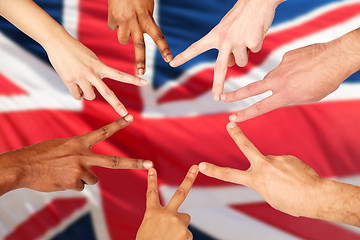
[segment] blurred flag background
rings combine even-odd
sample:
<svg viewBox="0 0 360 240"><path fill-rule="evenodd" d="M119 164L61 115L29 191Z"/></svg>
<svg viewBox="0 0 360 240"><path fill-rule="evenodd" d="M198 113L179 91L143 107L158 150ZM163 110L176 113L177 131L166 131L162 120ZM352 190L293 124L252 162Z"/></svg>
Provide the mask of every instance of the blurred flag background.
<svg viewBox="0 0 360 240"><path fill-rule="evenodd" d="M131 125L94 147L96 153L125 156L153 160L159 175L161 200L166 203L182 180L191 165L205 160L222 166L246 169L249 163L227 134L225 127L230 113L244 108L261 99L262 95L232 104L216 103L211 98L212 73L217 51L212 49L180 67L174 69L164 62L152 39L146 38L146 45L148 86L141 88L120 83L108 79L104 80L136 119ZM69 137L87 133L120 117L98 94L95 101L77 101L73 99L51 66L43 49L3 19L0 19L0 153L49 139ZM0 198L0 239L12 240L51 239L57 240L88 239L134 239L145 210L146 182L146 171L114 170L95 168L100 182L95 186L89 186L81 193L70 191L45 194L25 189L10 192ZM283 108L239 124L245 133L264 154L280 155L287 154L295 155L315 169L321 176L360 185L360 74L356 73L343 83L339 89L320 103ZM190 227L195 239L224 239L360 239L360 229L352 227L304 218L295 218L272 209L258 194L245 187L226 183L200 175L181 209L192 216ZM228 72L225 91L231 91L258 80L279 64L284 53L295 48L315 43L328 41L360 27L360 0L288 0L279 6L272 26L259 53L250 55L250 60L246 68L232 67ZM124 72L135 74L134 52L132 43L121 45L117 42L116 32L107 29L107 0L35 0L47 12L90 49L105 63ZM210 31L237 1L231 0L155 0L155 18L165 36L174 56Z"/></svg>

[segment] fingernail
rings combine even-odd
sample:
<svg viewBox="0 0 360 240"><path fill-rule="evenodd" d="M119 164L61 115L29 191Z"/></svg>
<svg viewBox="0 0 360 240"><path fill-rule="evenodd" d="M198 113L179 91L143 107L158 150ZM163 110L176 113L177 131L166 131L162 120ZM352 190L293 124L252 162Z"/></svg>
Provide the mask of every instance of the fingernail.
<svg viewBox="0 0 360 240"><path fill-rule="evenodd" d="M220 94L216 92L215 94L214 92L213 98L215 101L219 101L220 99Z"/></svg>
<svg viewBox="0 0 360 240"><path fill-rule="evenodd" d="M166 58L167 62L171 62L172 60L172 54L171 56L170 54L166 56Z"/></svg>
<svg viewBox="0 0 360 240"><path fill-rule="evenodd" d="M150 169L153 165L154 164L150 161L144 161L143 163L143 167L146 169Z"/></svg>
<svg viewBox="0 0 360 240"><path fill-rule="evenodd" d="M171 67L174 67L176 65L176 61L174 60L173 60L169 63Z"/></svg>
<svg viewBox="0 0 360 240"><path fill-rule="evenodd" d="M144 69L138 69L138 75L144 75Z"/></svg>
<svg viewBox="0 0 360 240"><path fill-rule="evenodd" d="M121 109L120 111L120 115L123 117L127 115L128 113L129 112L125 109Z"/></svg>
<svg viewBox="0 0 360 240"><path fill-rule="evenodd" d="M221 100L224 101L226 99L226 95L222 94L221 96Z"/></svg>
<svg viewBox="0 0 360 240"><path fill-rule="evenodd" d="M129 122L133 120L133 116L132 115L128 115L123 118L128 122Z"/></svg>
<svg viewBox="0 0 360 240"><path fill-rule="evenodd" d="M140 80L140 81L142 85L146 85L147 83L147 81L143 79Z"/></svg>
<svg viewBox="0 0 360 240"><path fill-rule="evenodd" d="M195 174L197 171L198 166L192 166L190 170L191 173Z"/></svg>
<svg viewBox="0 0 360 240"><path fill-rule="evenodd" d="M204 171L206 168L206 164L204 163L200 163L199 166L200 171Z"/></svg>
<svg viewBox="0 0 360 240"><path fill-rule="evenodd" d="M231 121L235 121L236 120L236 116L233 114L229 116L229 120Z"/></svg>
<svg viewBox="0 0 360 240"><path fill-rule="evenodd" d="M148 174L150 175L148 176L155 175L156 174L156 170L154 168L150 168Z"/></svg>
<svg viewBox="0 0 360 240"><path fill-rule="evenodd" d="M229 124L228 122L228 128L233 128L238 125L234 122L230 122Z"/></svg>

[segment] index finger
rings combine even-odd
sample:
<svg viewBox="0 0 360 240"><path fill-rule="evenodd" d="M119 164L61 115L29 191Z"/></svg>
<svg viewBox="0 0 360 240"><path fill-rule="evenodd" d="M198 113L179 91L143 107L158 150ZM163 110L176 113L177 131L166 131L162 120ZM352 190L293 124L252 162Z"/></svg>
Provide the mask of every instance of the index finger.
<svg viewBox="0 0 360 240"><path fill-rule="evenodd" d="M229 48L223 47L225 48L219 49L219 53L215 64L214 70L213 91L213 98L215 101L219 101L222 94L223 94L224 84L226 76L228 65L229 58L230 54L231 53Z"/></svg>
<svg viewBox="0 0 360 240"><path fill-rule="evenodd" d="M97 80L99 81L93 81L92 84L96 87L99 92L103 97L114 109L119 115L123 117L127 115L129 113L128 112L123 104L121 103L112 90L110 90L106 84L100 79Z"/></svg>
<svg viewBox="0 0 360 240"><path fill-rule="evenodd" d="M85 145L86 145L86 147L90 148L95 144L106 139L119 130L125 127L130 124L133 120L133 116L131 115L126 115L128 116L119 119L113 122L94 131L88 133L81 136L80 137Z"/></svg>
<svg viewBox="0 0 360 240"><path fill-rule="evenodd" d="M148 186L147 193L146 208L155 208L160 206L159 194L158 190L157 175L156 171L154 168L150 168L148 172Z"/></svg>
<svg viewBox="0 0 360 240"><path fill-rule="evenodd" d="M177 210L179 208L186 198L197 176L199 170L197 165L193 165L189 170L185 178L171 199L168 204L167 207L173 210Z"/></svg>
<svg viewBox="0 0 360 240"><path fill-rule="evenodd" d="M93 166L97 166L114 169L136 169L143 170L148 169L153 166L153 164L150 160L134 159L125 157L113 156L95 154L91 154L86 160L86 164L91 167Z"/></svg>
<svg viewBox="0 0 360 240"><path fill-rule="evenodd" d="M264 157L261 153L253 144L243 133L236 123L232 122L229 122L227 126L227 130L228 132L235 142L240 149L251 163L255 163L253 162L257 160L256 159Z"/></svg>
<svg viewBox="0 0 360 240"><path fill-rule="evenodd" d="M209 37L207 35L202 38L190 46L184 51L176 56L170 63L170 66L175 67L179 66L204 52L214 47Z"/></svg>
<svg viewBox="0 0 360 240"><path fill-rule="evenodd" d="M163 58L166 62L169 62L173 59L172 54L165 38L163 34L160 29L154 21L150 22L152 23L149 23L150 28L148 29L147 30L148 35L151 37L157 46Z"/></svg>

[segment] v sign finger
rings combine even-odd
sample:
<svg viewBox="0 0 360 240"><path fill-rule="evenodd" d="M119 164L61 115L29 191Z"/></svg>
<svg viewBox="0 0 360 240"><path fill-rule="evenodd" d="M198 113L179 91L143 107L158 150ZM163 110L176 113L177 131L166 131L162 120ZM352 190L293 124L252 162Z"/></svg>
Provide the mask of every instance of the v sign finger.
<svg viewBox="0 0 360 240"><path fill-rule="evenodd" d="M179 208L186 198L197 176L198 172L198 166L194 164L189 170L185 178L167 205L167 208L174 210L176 210Z"/></svg>
<svg viewBox="0 0 360 240"><path fill-rule="evenodd" d="M253 144L243 133L236 123L230 122L227 126L227 130L237 145L247 158L250 162L251 164L256 163L257 159L265 157L261 154L261 153Z"/></svg>
<svg viewBox="0 0 360 240"><path fill-rule="evenodd" d="M224 84L226 76L228 65L229 58L230 54L230 49L227 49L223 48L225 49L220 49L219 52L215 65L214 70L213 93L213 98L215 101L219 101L222 94L223 94Z"/></svg>
<svg viewBox="0 0 360 240"><path fill-rule="evenodd" d="M81 136L79 137L82 138L85 145L90 148L95 144L108 138L113 134L119 130L125 127L130 124L133 120L133 116L131 115L127 115L126 117L122 118L119 119L103 127L89 133L88 133Z"/></svg>
<svg viewBox="0 0 360 240"><path fill-rule="evenodd" d="M159 194L158 190L157 173L155 169L154 168L150 168L148 172L148 181L147 198L146 205L147 209L152 208L156 208L160 206Z"/></svg>
<svg viewBox="0 0 360 240"><path fill-rule="evenodd" d="M197 56L206 51L210 49L214 48L214 46L212 46L211 41L208 37L208 35L207 35L191 45L184 51L178 55L170 62L170 66L173 67L177 67L183 64Z"/></svg>
<svg viewBox="0 0 360 240"><path fill-rule="evenodd" d="M109 67L105 65L102 70L101 73L101 78L107 78L121 82L131 84L138 86L144 86L148 83L147 82L146 80L139 77L135 76L125 73L113 68ZM143 62L142 65L144 69L144 62Z"/></svg>
<svg viewBox="0 0 360 240"><path fill-rule="evenodd" d="M199 164L199 169L201 173L207 176L215 178L221 180L234 183L245 185L247 186L247 184L249 176L247 171L243 171L226 167L219 167L209 163L208 163L203 162Z"/></svg>

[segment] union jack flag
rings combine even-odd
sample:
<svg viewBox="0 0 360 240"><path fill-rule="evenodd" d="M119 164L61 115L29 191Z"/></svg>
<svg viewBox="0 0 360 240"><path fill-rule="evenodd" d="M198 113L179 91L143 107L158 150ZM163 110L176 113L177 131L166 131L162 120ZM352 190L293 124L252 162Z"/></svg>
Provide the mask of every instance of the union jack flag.
<svg viewBox="0 0 360 240"><path fill-rule="evenodd" d="M129 126L93 148L96 153L125 156L152 160L158 172L161 198L164 203L168 201L192 164L203 161L245 170L249 164L228 135L225 128L230 113L245 108L261 99L262 95L231 104L211 101L211 92L213 70L217 52L211 50L175 69L165 63L151 38L146 38L147 73L145 77L149 82L148 86L140 88L105 79L106 83L126 106L136 120ZM51 66L43 49L5 20L0 19L0 153L53 138L70 137L91 131L118 118L117 114L99 94L95 101L77 101L73 99L59 77ZM52 239L56 240L87 239L134 239L145 210L146 172L131 170L113 170L96 168L95 172L100 179L96 186L87 186L82 193L70 191L51 193L41 193L26 189L11 191L0 198L0 239L13 240ZM317 171L320 176L360 185L360 147L359 143L360 123L360 72L345 81L340 88L319 103L282 108L240 124L243 131L264 154L280 155L289 154L297 156ZM181 209L192 216L190 227L195 239L219 239L223 240L242 239L360 239L360 232L358 228L305 218L296 218L274 210L255 192L245 187L223 182L200 175ZM289 0L279 5L273 24L266 37L261 52L250 55L248 66L243 68L233 67L228 70L225 91L231 91L263 78L267 73L278 65L285 52L314 43L330 41L360 26L360 0ZM35 0L42 7L70 33L97 54L104 63L127 73L135 74L135 63L133 44L121 45L117 42L116 32L107 29L107 0ZM155 18L165 36L174 56L210 31L234 4L236 0L171 0L161 1L155 0Z"/></svg>

